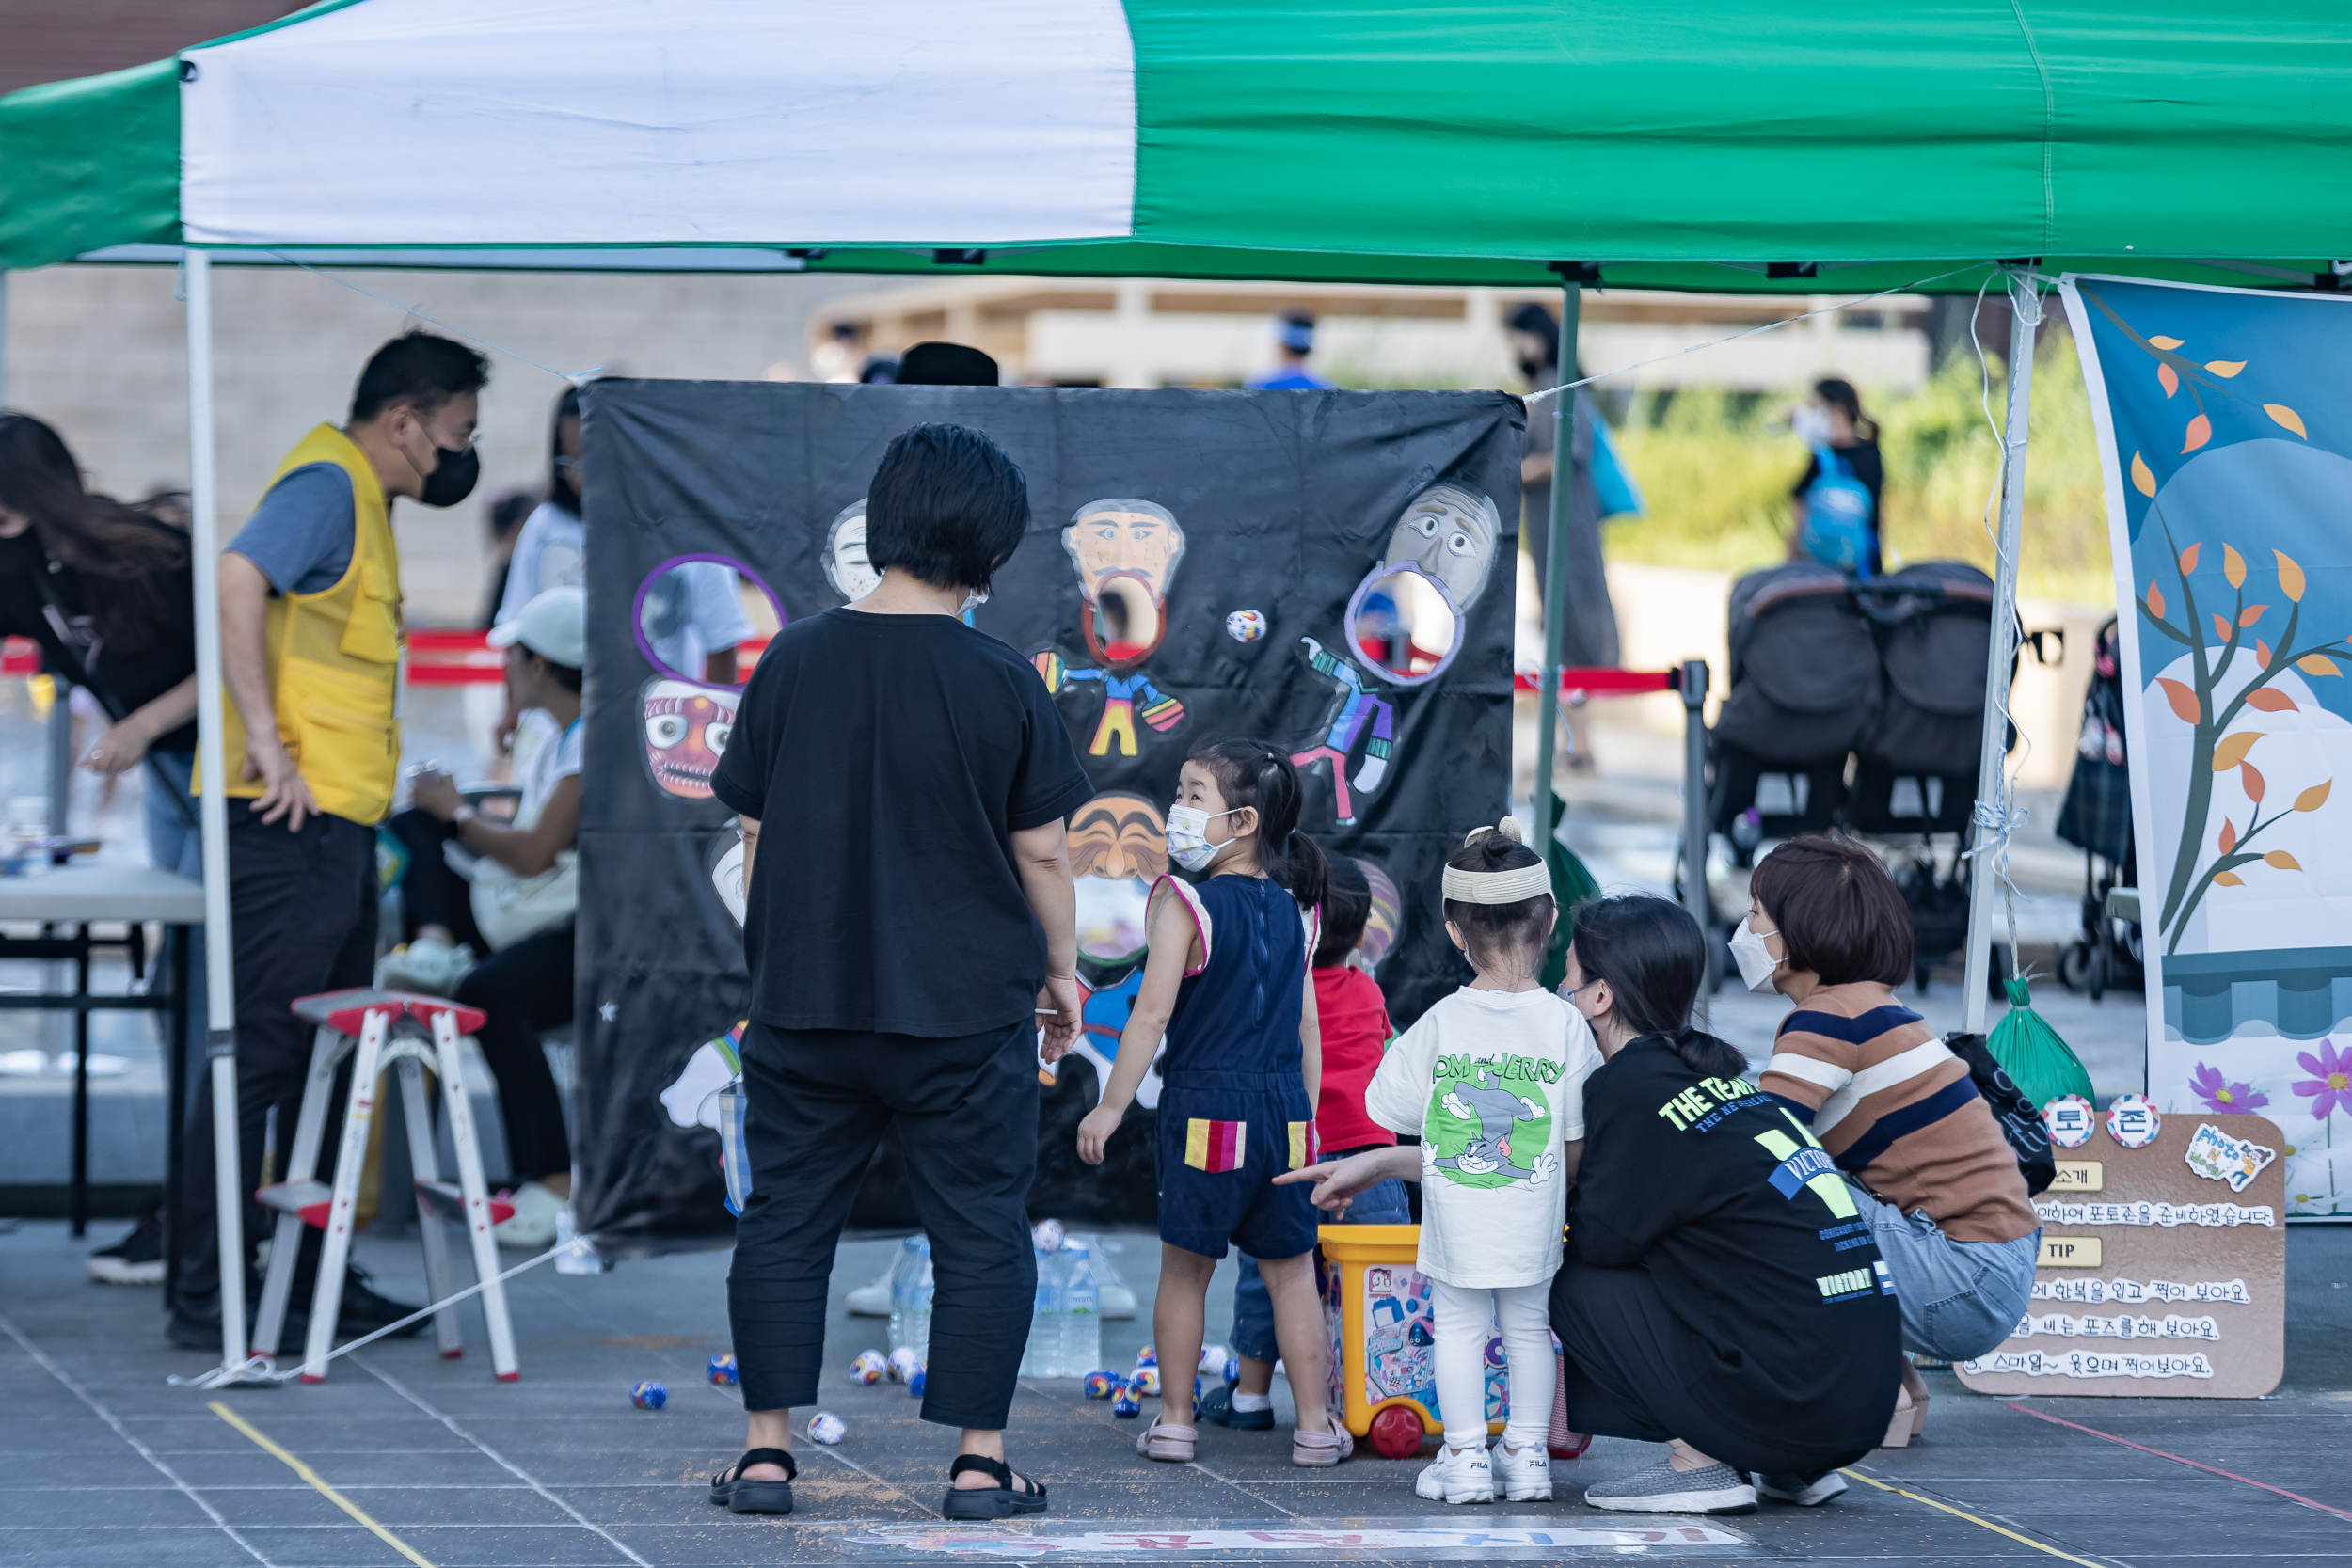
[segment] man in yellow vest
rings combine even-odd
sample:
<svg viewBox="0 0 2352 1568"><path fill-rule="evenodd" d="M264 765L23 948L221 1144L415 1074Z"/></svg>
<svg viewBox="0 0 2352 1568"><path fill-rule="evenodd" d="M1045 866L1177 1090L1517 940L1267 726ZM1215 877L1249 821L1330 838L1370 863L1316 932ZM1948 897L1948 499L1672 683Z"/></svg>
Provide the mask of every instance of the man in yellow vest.
<svg viewBox="0 0 2352 1568"><path fill-rule="evenodd" d="M380 347L360 374L345 426L319 425L294 447L219 564L223 666L228 693L226 756L243 1192L258 1187L267 1115L277 1109L281 1160L296 1118L310 1049L310 1030L288 1007L297 996L371 983L378 931L374 826L389 815L399 771L400 575L389 509L395 496L443 508L466 499L479 472L472 444L487 364L480 354L444 338L415 331ZM209 1077L199 1077L199 1098L187 1123L176 1284L167 1332L173 1343L202 1350L219 1346L219 1273ZM412 1310L376 1295L356 1277L344 1285L338 1328L365 1333ZM307 1228L294 1305L309 1301L319 1236ZM337 1147L344 1089L339 1086L322 1148ZM299 1343L302 1328L290 1321L280 1342Z"/></svg>

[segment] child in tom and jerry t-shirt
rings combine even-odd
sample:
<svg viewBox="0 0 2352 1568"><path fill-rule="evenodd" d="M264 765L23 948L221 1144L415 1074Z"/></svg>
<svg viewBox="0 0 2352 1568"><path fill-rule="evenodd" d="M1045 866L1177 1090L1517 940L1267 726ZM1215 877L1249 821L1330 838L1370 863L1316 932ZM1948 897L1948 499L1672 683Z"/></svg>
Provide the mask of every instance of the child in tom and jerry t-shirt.
<svg viewBox="0 0 2352 1568"><path fill-rule="evenodd" d="M1478 830L1449 859L1443 880L1446 929L1476 972L1472 983L1443 998L1391 1045L1369 1086L1365 1104L1375 1121L1421 1137L1423 1211L1417 1266L1430 1280L1435 1328L1434 1372L1446 1445L1415 1482L1419 1496L1455 1503L1549 1498L1548 1435L1556 1372L1549 1324L1547 1290L1561 1262L1565 1194L1583 1138L1582 1082L1602 1062L1590 1027L1577 1011L1536 980L1557 912L1545 866L1507 817L1497 831ZM1486 1448L1485 1356L1490 1322L1499 1325L1509 1366L1509 1402L1503 1439L1490 1459Z"/></svg>

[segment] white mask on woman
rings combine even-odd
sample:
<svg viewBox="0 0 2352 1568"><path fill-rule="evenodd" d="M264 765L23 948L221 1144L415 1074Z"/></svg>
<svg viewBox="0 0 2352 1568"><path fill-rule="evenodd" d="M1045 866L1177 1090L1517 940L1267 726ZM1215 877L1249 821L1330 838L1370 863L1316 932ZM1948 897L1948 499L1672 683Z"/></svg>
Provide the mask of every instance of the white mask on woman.
<svg viewBox="0 0 2352 1568"><path fill-rule="evenodd" d="M1809 448L1828 444L1832 434L1829 415L1822 407L1809 404L1798 406L1791 415L1790 427L1793 434Z"/></svg>
<svg viewBox="0 0 2352 1568"><path fill-rule="evenodd" d="M1765 937L1778 932L1758 933L1743 918L1730 938L1728 945L1746 988L1752 992L1762 994L1773 991L1773 978L1777 969L1787 959L1772 958L1766 944Z"/></svg>

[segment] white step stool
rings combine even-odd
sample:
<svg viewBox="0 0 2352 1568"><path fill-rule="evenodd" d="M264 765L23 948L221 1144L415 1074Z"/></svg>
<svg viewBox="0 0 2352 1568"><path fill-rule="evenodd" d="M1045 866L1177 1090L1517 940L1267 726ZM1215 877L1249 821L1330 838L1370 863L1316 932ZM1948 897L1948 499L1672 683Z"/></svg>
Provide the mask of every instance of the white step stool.
<svg viewBox="0 0 2352 1568"><path fill-rule="evenodd" d="M512 1383L520 1376L491 1227L512 1215L512 1204L489 1198L464 1076L459 1039L481 1027L485 1015L439 997L361 988L298 998L292 1010L318 1025L298 1121L281 1182L261 1188L256 1199L279 1213L252 1340L254 1354L274 1357L281 1333L304 1224L325 1231L299 1381L324 1382L348 1260L353 1210L360 1184L379 1072L389 1065L397 1069L409 1143L428 1288L434 1302L437 1342L444 1358L462 1355L460 1330L452 1294L444 1219L464 1224L471 1243L496 1379ZM357 1051L332 1186L315 1179L324 1126L338 1067ZM459 1170L456 1184L440 1180L423 1071L428 1065L437 1074Z"/></svg>

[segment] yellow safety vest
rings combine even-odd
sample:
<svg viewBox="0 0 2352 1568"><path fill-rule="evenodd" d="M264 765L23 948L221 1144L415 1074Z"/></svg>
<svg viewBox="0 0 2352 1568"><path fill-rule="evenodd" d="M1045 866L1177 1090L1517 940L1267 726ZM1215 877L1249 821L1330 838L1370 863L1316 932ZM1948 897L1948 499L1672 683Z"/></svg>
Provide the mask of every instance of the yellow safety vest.
<svg viewBox="0 0 2352 1568"><path fill-rule="evenodd" d="M339 465L351 478L356 525L352 559L342 578L320 593L276 595L268 603L265 640L268 673L279 736L322 811L362 824L374 824L388 816L394 793L401 750L396 712L403 638L399 564L387 498L367 456L342 431L321 423L286 456L270 482L272 485L296 468L324 461ZM226 702L225 752L230 798L258 798L264 785L242 780L246 731L233 701Z"/></svg>

